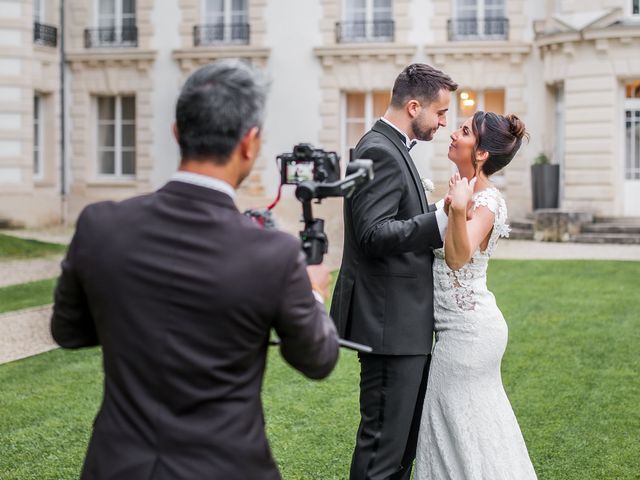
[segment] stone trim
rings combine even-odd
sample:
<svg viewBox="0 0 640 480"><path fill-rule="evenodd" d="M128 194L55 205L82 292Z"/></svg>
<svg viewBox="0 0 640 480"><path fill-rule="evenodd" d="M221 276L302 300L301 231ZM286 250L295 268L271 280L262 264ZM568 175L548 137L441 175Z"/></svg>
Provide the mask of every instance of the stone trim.
<svg viewBox="0 0 640 480"><path fill-rule="evenodd" d="M319 47L314 49L314 53L321 61L324 67L329 67L337 63L347 63L355 61L362 62L387 62L391 59L397 66L404 66L411 62L417 51L417 47L409 44L403 45L388 43L371 43L373 44L357 45L349 44Z"/></svg>
<svg viewBox="0 0 640 480"><path fill-rule="evenodd" d="M174 50L172 58L177 61L183 74L187 75L199 66L224 58L239 58L248 60L259 67L264 68L270 55L271 49L262 47L240 46L225 46L223 47L203 47Z"/></svg>

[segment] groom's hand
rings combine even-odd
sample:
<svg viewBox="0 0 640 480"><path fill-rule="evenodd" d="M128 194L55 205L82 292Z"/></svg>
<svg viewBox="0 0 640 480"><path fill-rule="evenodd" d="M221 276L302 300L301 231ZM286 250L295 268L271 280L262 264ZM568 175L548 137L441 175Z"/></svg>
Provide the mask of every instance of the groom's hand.
<svg viewBox="0 0 640 480"><path fill-rule="evenodd" d="M330 281L331 281L329 269L321 264L319 265L311 265L307 266L307 271L312 287L312 289L322 296L323 299L328 298Z"/></svg>

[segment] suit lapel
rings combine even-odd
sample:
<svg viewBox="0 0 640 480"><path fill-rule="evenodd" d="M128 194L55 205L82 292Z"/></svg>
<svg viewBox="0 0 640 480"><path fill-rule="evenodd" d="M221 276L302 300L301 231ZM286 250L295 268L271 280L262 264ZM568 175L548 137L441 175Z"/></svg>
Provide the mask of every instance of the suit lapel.
<svg viewBox="0 0 640 480"><path fill-rule="evenodd" d="M418 172L413 161L410 156L406 146L401 139L401 136L393 128L379 119L374 125L372 129L388 138L396 147L400 153L406 165L410 172L419 199L423 213L428 212L429 210L425 192Z"/></svg>

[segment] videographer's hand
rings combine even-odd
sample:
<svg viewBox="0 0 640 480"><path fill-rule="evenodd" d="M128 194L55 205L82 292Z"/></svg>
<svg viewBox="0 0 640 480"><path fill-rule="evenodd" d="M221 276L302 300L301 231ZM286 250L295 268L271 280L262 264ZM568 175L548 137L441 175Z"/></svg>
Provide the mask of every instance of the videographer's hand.
<svg viewBox="0 0 640 480"><path fill-rule="evenodd" d="M313 290L319 293L324 299L328 298L329 292L329 286L331 281L329 269L325 265L319 264L321 265L311 265L307 266L307 271Z"/></svg>

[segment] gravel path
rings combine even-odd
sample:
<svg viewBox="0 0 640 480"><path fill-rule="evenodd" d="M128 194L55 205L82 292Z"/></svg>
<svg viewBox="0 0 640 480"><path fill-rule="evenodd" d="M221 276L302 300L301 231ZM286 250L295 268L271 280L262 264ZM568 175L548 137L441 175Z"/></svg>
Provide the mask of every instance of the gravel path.
<svg viewBox="0 0 640 480"><path fill-rule="evenodd" d="M555 260L567 259L640 261L640 245L596 244L574 243L568 242L564 243L542 242L522 240L503 240L498 243L493 258L508 259L517 259L540 260L544 259Z"/></svg>
<svg viewBox="0 0 640 480"><path fill-rule="evenodd" d="M0 364L23 358L57 348L49 333L49 323L52 305L0 314ZM627 260L640 261L640 245L581 244L571 243L551 243L515 240L503 240L498 244L494 257L505 259L578 259L601 260ZM0 261L0 287L59 276L62 255L39 259ZM20 232L26 238L35 238L53 240L48 232L42 235L28 235L34 232ZM339 268L339 257L328 262L332 268ZM68 236L68 230L61 234Z"/></svg>
<svg viewBox="0 0 640 480"><path fill-rule="evenodd" d="M25 260L12 260L0 261L0 288L6 286L24 283L56 277L60 274L60 264L63 257L62 254L50 257Z"/></svg>
<svg viewBox="0 0 640 480"><path fill-rule="evenodd" d="M58 348L50 334L49 325L52 307L48 305L8 313L0 314L0 364L24 358Z"/></svg>

